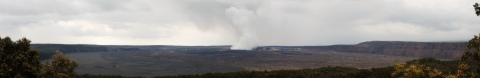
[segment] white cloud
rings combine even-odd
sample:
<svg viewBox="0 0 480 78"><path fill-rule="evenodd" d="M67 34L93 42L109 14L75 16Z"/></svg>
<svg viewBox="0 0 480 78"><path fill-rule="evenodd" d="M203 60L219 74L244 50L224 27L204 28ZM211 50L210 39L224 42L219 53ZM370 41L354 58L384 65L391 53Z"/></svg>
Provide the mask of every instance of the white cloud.
<svg viewBox="0 0 480 78"><path fill-rule="evenodd" d="M0 36L10 36L14 38L27 37L35 43L96 44L127 44L176 45L230 45L236 43L241 37L241 27L236 27L231 17L225 11L231 7L239 7L252 12L255 24L251 26L249 31L258 37L258 45L321 45L344 44L353 44L365 41L376 40L441 41L450 41L467 40L480 32L480 17L476 17L473 11L474 0L377 0L244 0L240 1L234 0L100 0L2 0L0 4Z"/></svg>

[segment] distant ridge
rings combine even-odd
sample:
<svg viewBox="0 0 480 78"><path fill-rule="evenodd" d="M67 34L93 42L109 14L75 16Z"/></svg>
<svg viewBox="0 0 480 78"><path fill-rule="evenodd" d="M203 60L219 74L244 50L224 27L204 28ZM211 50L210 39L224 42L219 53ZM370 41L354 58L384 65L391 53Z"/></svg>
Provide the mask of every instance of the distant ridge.
<svg viewBox="0 0 480 78"><path fill-rule="evenodd" d="M369 42L364 42L354 45L337 45L329 46L331 50L340 52L361 53L381 54L392 55L406 56L419 57L430 57L448 59L458 59L464 54L462 53L468 50L466 46L467 42L424 42L402 41L367 41Z"/></svg>
<svg viewBox="0 0 480 78"><path fill-rule="evenodd" d="M427 42L405 41L369 41L350 45L341 45L319 46L261 46L256 49L267 47L292 48L300 48L306 50L334 51L336 52L359 53L375 54L394 55L400 56L421 57L431 57L445 59L458 59L462 56L463 52L468 50L466 46L467 42ZM65 53L88 52L105 52L136 51L182 51L186 50L195 51L218 51L229 50L230 46L224 45L226 46L185 46L163 45L104 45L82 44L32 44L31 47L38 50L42 56L47 58L51 54L56 50L61 51Z"/></svg>
<svg viewBox="0 0 480 78"><path fill-rule="evenodd" d="M279 47L298 48L315 50L328 51L342 52L353 53L360 53L375 54L394 55L399 56L420 57L418 58L430 57L442 59L460 59L464 52L468 50L466 46L467 42L428 42L406 41L368 41L360 43L356 44L346 45L345 44L325 46L266 46L260 47L258 48L269 47Z"/></svg>

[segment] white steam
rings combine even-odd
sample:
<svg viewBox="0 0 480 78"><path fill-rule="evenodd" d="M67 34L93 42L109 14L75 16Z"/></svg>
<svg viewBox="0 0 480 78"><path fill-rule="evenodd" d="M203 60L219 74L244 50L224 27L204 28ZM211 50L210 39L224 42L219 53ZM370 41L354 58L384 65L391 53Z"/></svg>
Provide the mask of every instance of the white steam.
<svg viewBox="0 0 480 78"><path fill-rule="evenodd" d="M239 34L239 41L233 45L232 45L231 49L234 50L251 50L257 46L257 44L259 41L254 28L255 24L255 22L257 19L255 14L253 11L243 8L229 7L231 8L226 9L225 12L231 19L234 27Z"/></svg>

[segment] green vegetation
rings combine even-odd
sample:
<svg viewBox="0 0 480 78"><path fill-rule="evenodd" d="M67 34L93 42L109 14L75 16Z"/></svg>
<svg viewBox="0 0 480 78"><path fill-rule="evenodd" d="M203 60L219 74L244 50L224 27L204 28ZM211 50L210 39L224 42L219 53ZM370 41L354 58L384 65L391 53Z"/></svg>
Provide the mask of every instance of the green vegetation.
<svg viewBox="0 0 480 78"><path fill-rule="evenodd" d="M462 59L461 57L462 60L458 62L456 61L452 61L451 63L445 62L444 63L440 62L434 62L436 61L431 59L427 59L416 61L415 61L409 65L405 64L399 64L395 65L395 70L393 74L392 72L392 76L396 77L415 78L469 78L474 78L479 77L477 73L480 73L480 38L480 34L476 35L468 42L467 46L469 50L463 54ZM480 17L480 8L477 2L473 6L475 10L476 15ZM442 72L448 72L447 74L443 74ZM419 64L422 63L424 64ZM453 65L456 64L458 65ZM456 73L451 73L454 72Z"/></svg>
<svg viewBox="0 0 480 78"><path fill-rule="evenodd" d="M479 35L475 35L474 38L470 39L467 45L467 46L470 50L464 53L464 54L461 59L463 60L462 65L459 66L461 73L457 74L463 77L473 76L473 77L480 73L480 37L480 33ZM479 16L480 16L480 8L478 3L476 3L473 5L476 15Z"/></svg>
<svg viewBox="0 0 480 78"><path fill-rule="evenodd" d="M467 46L470 50L464 53L464 55L462 57L462 64L461 66L457 66L461 69L457 71L461 71L458 75L462 76L463 77L476 77L480 71L480 38L480 34L475 36L468 42ZM475 4L474 6L476 5L476 9L478 8L478 4ZM477 13L478 15L478 11L477 9Z"/></svg>
<svg viewBox="0 0 480 78"><path fill-rule="evenodd" d="M424 59L419 59L410 61L406 63L403 63L397 64L394 66L395 70L392 74L393 77L397 77L414 78L443 78L449 76L455 77L457 76L453 76L452 73L457 73L458 68L457 67L461 62L457 60L453 61L443 61L437 60L433 58L422 58Z"/></svg>
<svg viewBox="0 0 480 78"><path fill-rule="evenodd" d="M57 52L57 54L53 56L53 60L51 65L47 60L46 63L42 65L42 69L45 71L42 71L40 75L43 77L50 78L58 77L63 78L70 78L75 76L77 74L74 72L75 68L79 65L74 60L70 60L67 56L63 56L63 53L59 52Z"/></svg>
<svg viewBox="0 0 480 78"><path fill-rule="evenodd" d="M17 77L34 78L38 77L39 72L41 68L40 65L40 60L37 51L31 50L29 49L30 43L32 41L30 41L25 38L19 40L15 42L12 41L9 37L5 37L4 39L0 38L0 77Z"/></svg>
<svg viewBox="0 0 480 78"><path fill-rule="evenodd" d="M46 64L41 64L39 53L35 50L30 49L30 40L23 38L19 40L14 42L9 37L1 38L0 36L0 77L5 78L70 78L75 77L75 69L78 64L73 60L68 59L68 57L63 55L61 52L57 52L57 54L53 56L54 58L51 64L47 60Z"/></svg>
<svg viewBox="0 0 480 78"><path fill-rule="evenodd" d="M475 10L476 15L479 16L480 16L480 8L478 3L475 3L473 6Z"/></svg>

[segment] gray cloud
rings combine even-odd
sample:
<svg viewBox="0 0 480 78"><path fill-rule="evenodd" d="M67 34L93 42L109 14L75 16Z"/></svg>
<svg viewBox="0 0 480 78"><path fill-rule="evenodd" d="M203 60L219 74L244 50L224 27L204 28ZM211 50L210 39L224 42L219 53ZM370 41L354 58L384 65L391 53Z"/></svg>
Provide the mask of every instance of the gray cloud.
<svg viewBox="0 0 480 78"><path fill-rule="evenodd" d="M242 8L252 12L255 19L248 32L258 37L258 45L321 45L344 44L353 44L365 41L378 40L421 41L450 41L467 40L480 32L480 18L475 16L472 6L475 2L474 0L402 0L398 1L394 0L244 0L240 1L234 0L100 0L44 0L40 1L30 0L5 0L0 2L0 36L10 36L14 38L26 37L32 39L34 43L59 43L102 44L136 44L141 45L146 44L197 45L231 45L241 41L243 30L241 25L235 25L234 21L226 11L231 7Z"/></svg>

